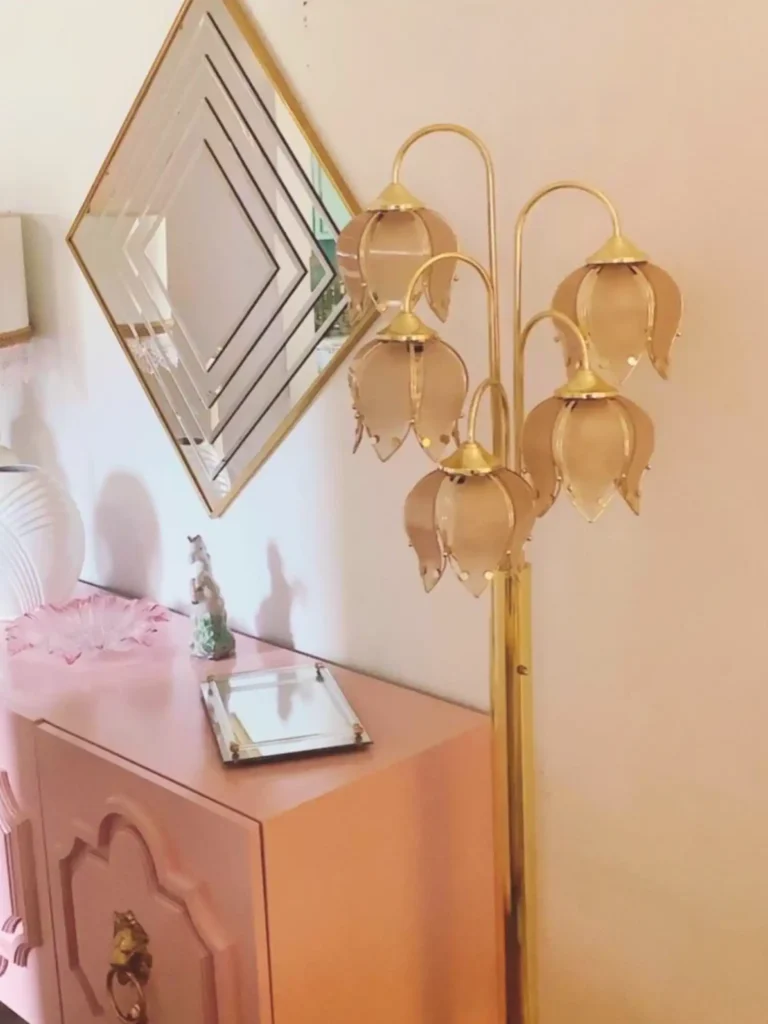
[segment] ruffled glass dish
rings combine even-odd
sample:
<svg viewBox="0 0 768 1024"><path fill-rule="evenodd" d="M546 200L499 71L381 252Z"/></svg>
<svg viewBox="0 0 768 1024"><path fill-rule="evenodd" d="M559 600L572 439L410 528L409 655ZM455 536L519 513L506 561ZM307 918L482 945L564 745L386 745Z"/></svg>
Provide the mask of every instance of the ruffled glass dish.
<svg viewBox="0 0 768 1024"><path fill-rule="evenodd" d="M146 599L127 599L117 595L100 593L84 598L76 598L62 606L46 605L22 616L7 627L8 652L13 655L24 651L37 650L63 659L67 664L72 665L81 658L108 653L125 653L139 646L147 647L153 644L163 623L168 621L168 613L164 608Z"/></svg>

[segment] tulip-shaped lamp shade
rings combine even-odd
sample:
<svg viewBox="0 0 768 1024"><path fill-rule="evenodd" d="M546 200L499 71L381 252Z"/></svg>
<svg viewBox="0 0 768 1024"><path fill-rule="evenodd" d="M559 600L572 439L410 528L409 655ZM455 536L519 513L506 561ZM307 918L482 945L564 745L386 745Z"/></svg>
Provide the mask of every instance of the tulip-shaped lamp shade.
<svg viewBox="0 0 768 1024"><path fill-rule="evenodd" d="M454 440L468 390L468 372L461 356L412 313L401 313L372 341L363 346L355 356L349 370L349 381L357 422L356 451L366 431L380 460L386 461L399 449L412 428L422 447L435 461L439 461L448 445Z"/></svg>
<svg viewBox="0 0 768 1024"><path fill-rule="evenodd" d="M666 272L648 261L646 257L621 235L614 235L584 266L567 277L558 288L553 299L553 308L565 314L578 325L588 343L594 366L620 386L647 352L653 365L662 378L668 378L672 346L679 333L682 314L682 298L678 286ZM567 329L559 328L569 370L574 369L577 358L576 351L568 342Z"/></svg>
<svg viewBox="0 0 768 1024"><path fill-rule="evenodd" d="M498 571L518 572L524 562L524 546L536 520L535 492L524 478L506 467L473 438L479 388L470 415L469 438L435 470L419 481L407 497L405 505L405 529L418 558L422 580L426 591L430 592L443 576L446 565L450 563L461 581L474 596L480 596Z"/></svg>
<svg viewBox="0 0 768 1024"><path fill-rule="evenodd" d="M536 512L539 517L551 508L563 483L578 510L591 522L595 521L618 492L637 515L640 510L640 482L654 449L654 428L650 417L637 405L604 384L583 388L579 394L578 380L584 371L579 369L567 385L533 409L526 419L523 431L523 461L536 493Z"/></svg>
<svg viewBox="0 0 768 1024"><path fill-rule="evenodd" d="M353 219L339 235L337 250L338 265L350 303L353 316L358 316L372 304L380 313L390 306L399 306L414 273L432 256L457 250L457 241L453 229L436 213L428 209L399 183L391 183L366 211ZM443 322L448 316L455 263L448 260L434 266L424 277L416 297L420 297L422 288L433 311Z"/></svg>

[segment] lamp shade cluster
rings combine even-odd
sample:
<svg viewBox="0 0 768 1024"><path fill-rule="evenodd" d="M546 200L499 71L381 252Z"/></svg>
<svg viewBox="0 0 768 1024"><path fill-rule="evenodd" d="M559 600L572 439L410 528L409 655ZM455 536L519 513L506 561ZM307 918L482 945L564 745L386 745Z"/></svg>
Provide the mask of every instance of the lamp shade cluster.
<svg viewBox="0 0 768 1024"><path fill-rule="evenodd" d="M456 252L456 237L445 222L395 182L344 231L339 241L339 266L354 309L361 311L370 301L380 310L397 303L403 307L390 323L356 353L348 375L357 422L356 449L367 432L380 459L387 460L398 451L411 431L438 466L414 486L405 503L405 529L417 556L423 585L429 593L450 565L470 592L479 597L497 573L516 574L524 563L524 548L537 518L548 512L563 488L586 520L595 521L618 493L635 513L640 513L640 483L655 448L652 419L638 406L616 390L646 354L663 379L668 375L671 350L679 328L683 304L677 284L616 229L606 244L557 288L551 309L532 318L517 338L521 360L530 331L544 318L555 321L566 361L567 382L518 422L522 423L518 461L521 473L510 470L500 452L490 453L474 438L479 399L488 388L500 391L508 435L509 415L507 395L499 379L490 377L473 393L467 440L461 441L459 426L470 385L463 357L411 311L422 295L441 320L447 317L456 260L472 263L485 280L491 309L495 301L495 282L477 262Z"/></svg>

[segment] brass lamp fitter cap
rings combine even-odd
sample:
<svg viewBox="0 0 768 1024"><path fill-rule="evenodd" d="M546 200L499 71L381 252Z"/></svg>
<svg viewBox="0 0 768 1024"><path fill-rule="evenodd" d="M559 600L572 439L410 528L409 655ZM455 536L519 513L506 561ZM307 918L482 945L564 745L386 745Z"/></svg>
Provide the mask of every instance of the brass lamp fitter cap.
<svg viewBox="0 0 768 1024"><path fill-rule="evenodd" d="M588 266L596 266L610 264L638 264L648 262L648 256L622 235L614 234L601 248L585 261Z"/></svg>
<svg viewBox="0 0 768 1024"><path fill-rule="evenodd" d="M461 476L489 475L501 466L500 460L489 452L479 443L472 441L466 441L461 444L453 454L440 463L440 469L448 475Z"/></svg>
<svg viewBox="0 0 768 1024"><path fill-rule="evenodd" d="M402 184L393 182L388 185L372 203L367 206L367 212L406 212L424 209L424 204L406 188Z"/></svg>
<svg viewBox="0 0 768 1024"><path fill-rule="evenodd" d="M603 399L616 397L618 393L617 389L608 383L590 369L578 368L567 382L555 391L555 397L565 400Z"/></svg>
<svg viewBox="0 0 768 1024"><path fill-rule="evenodd" d="M377 338L384 341L417 342L425 342L435 336L435 331L430 328L415 314L406 312L400 312L393 319L387 327L377 333Z"/></svg>

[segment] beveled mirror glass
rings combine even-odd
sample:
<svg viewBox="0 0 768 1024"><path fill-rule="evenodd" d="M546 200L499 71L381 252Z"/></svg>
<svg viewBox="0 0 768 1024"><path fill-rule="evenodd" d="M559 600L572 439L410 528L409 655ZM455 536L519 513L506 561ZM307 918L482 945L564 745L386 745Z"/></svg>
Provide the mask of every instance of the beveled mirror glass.
<svg viewBox="0 0 768 1024"><path fill-rule="evenodd" d="M115 332L212 515L220 515L285 436L373 318L350 327L347 300L336 269L336 237L360 208L304 115L250 17L236 0L187 0L67 239Z"/></svg>

